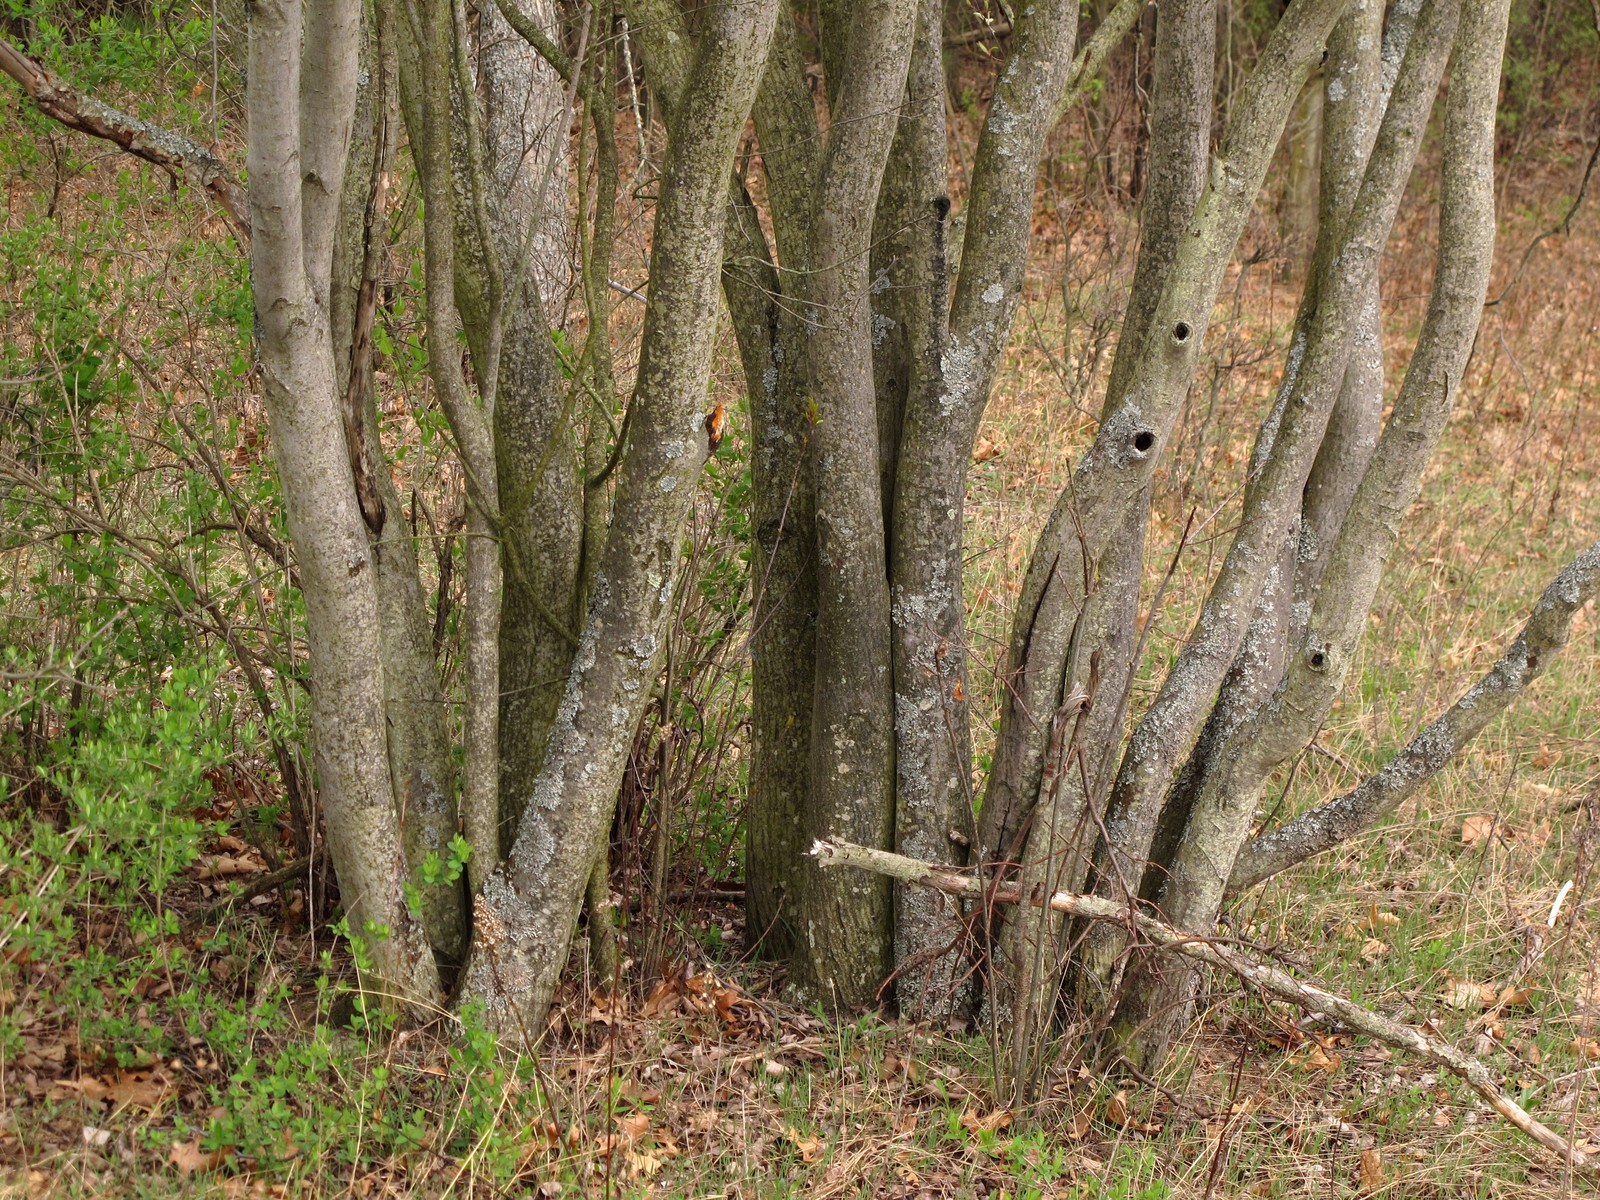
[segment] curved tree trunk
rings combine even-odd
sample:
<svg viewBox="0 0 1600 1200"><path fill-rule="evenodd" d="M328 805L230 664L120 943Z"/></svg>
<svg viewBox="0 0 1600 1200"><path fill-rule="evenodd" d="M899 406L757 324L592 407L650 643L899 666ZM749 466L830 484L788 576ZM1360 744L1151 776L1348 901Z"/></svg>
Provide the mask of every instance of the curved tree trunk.
<svg viewBox="0 0 1600 1200"><path fill-rule="evenodd" d="M1216 769L1201 783L1157 901L1178 926L1205 935L1214 925L1236 857L1249 831L1257 799L1268 777L1314 736L1343 683L1401 515L1414 499L1427 458L1442 429L1474 339L1492 257L1494 116L1506 21L1505 5L1461 5L1459 32L1454 0L1430 0L1424 4L1344 236L1341 255L1372 242L1362 233L1376 184L1401 144L1415 141L1453 41L1455 64L1446 115L1438 267L1427 319L1396 404L1336 542L1314 604L1303 641L1292 646L1286 676L1276 692L1219 747ZM1193 972L1160 970L1142 962L1131 974L1126 999L1118 1008L1114 1030L1125 1054L1145 1070L1157 1065L1187 1014L1195 982ZM1325 278L1319 289L1319 307L1328 304L1333 282ZM1368 251L1351 253L1351 264L1364 264Z"/></svg>
<svg viewBox="0 0 1600 1200"><path fill-rule="evenodd" d="M594 595L545 758L507 861L490 876L476 898L473 947L463 982L463 999L483 1006L488 1023L505 1039L537 1038L562 968L589 878L609 826L617 787L659 664L694 486L707 452L703 412L715 331L728 174L756 89L775 19L776 0L717 4L705 14L690 85L673 119L655 230L650 274L652 302L646 320L631 434L619 468L615 519L596 578Z"/></svg>

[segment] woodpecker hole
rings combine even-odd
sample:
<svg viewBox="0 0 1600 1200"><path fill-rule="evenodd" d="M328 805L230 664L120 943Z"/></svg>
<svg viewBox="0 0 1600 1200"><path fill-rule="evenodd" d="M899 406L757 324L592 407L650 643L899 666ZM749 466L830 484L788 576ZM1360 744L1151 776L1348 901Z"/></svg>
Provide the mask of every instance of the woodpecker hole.
<svg viewBox="0 0 1600 1200"><path fill-rule="evenodd" d="M1320 670L1326 665L1326 655L1324 651L1320 650L1316 650L1310 656L1309 662L1313 669Z"/></svg>
<svg viewBox="0 0 1600 1200"><path fill-rule="evenodd" d="M1189 338L1191 331L1189 324L1183 321L1178 321L1173 328L1173 339L1178 344L1184 344Z"/></svg>
<svg viewBox="0 0 1600 1200"><path fill-rule="evenodd" d="M1150 430L1141 430L1134 436L1133 445L1136 451L1142 454L1150 452L1155 443L1155 435Z"/></svg>

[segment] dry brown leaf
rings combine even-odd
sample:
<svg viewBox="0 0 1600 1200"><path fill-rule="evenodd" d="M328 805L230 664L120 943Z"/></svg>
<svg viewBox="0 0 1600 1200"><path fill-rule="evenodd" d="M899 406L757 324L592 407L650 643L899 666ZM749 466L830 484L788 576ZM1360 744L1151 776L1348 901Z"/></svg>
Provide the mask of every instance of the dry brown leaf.
<svg viewBox="0 0 1600 1200"><path fill-rule="evenodd" d="M216 1170L225 1162L231 1153L231 1148L226 1147L218 1150L202 1150L197 1137L187 1142L174 1143L169 1152L169 1159L181 1174L185 1175Z"/></svg>
<svg viewBox="0 0 1600 1200"><path fill-rule="evenodd" d="M997 1109L984 1116L973 1109L967 1109L962 1114L960 1122L970 1133L989 1132L998 1132L1007 1128L1013 1123L1014 1115L1010 1109Z"/></svg>
<svg viewBox="0 0 1600 1200"><path fill-rule="evenodd" d="M822 1140L816 1137L804 1137L794 1126L787 1126L783 1135L800 1153L803 1161L808 1164L814 1164L821 1161L825 1152Z"/></svg>
<svg viewBox="0 0 1600 1200"><path fill-rule="evenodd" d="M1509 837L1510 831L1502 824L1498 824L1494 814L1475 814L1464 819L1460 833L1460 840L1464 846L1476 846L1497 833L1502 837Z"/></svg>
<svg viewBox="0 0 1600 1200"><path fill-rule="evenodd" d="M1389 944L1376 937L1369 937L1364 942L1360 952L1360 957L1365 961L1372 962L1388 954L1391 948Z"/></svg>
<svg viewBox="0 0 1600 1200"><path fill-rule="evenodd" d="M1136 1132L1150 1134L1159 1133L1163 1125L1158 1122L1144 1122L1135 1117L1128 1103L1128 1091L1124 1089L1117 1092L1106 1103L1105 1117L1108 1123Z"/></svg>
<svg viewBox="0 0 1600 1200"><path fill-rule="evenodd" d="M107 1083L107 1091L117 1108L132 1106L153 1110L172 1092L171 1082L159 1074L148 1071L124 1070Z"/></svg>
<svg viewBox="0 0 1600 1200"><path fill-rule="evenodd" d="M111 1131L93 1126L83 1125L81 1135L83 1144L91 1148L102 1148L108 1145L112 1137Z"/></svg>
<svg viewBox="0 0 1600 1200"><path fill-rule="evenodd" d="M1342 1064L1342 1056L1337 1054L1329 1055L1321 1045L1312 1045L1301 1062L1302 1068L1307 1071L1321 1070L1331 1074L1339 1069Z"/></svg>
<svg viewBox="0 0 1600 1200"><path fill-rule="evenodd" d="M986 462L1000 456L1001 452L996 443L987 437L980 436L975 443L973 454L973 461L979 463Z"/></svg>
<svg viewBox="0 0 1600 1200"><path fill-rule="evenodd" d="M1369 905L1367 913L1358 924L1358 929L1369 934L1377 933L1386 928L1396 926L1402 923L1402 917L1390 911L1379 911L1375 903Z"/></svg>
<svg viewBox="0 0 1600 1200"><path fill-rule="evenodd" d="M649 1132L651 1123L649 1115L645 1113L639 1112L616 1118L616 1124L624 1139L629 1142L635 1142L641 1139Z"/></svg>
<svg viewBox="0 0 1600 1200"><path fill-rule="evenodd" d="M1451 1007L1463 1011L1487 1008L1495 1003L1499 993L1492 986L1451 977L1448 981L1443 993L1444 1002Z"/></svg>
<svg viewBox="0 0 1600 1200"><path fill-rule="evenodd" d="M1500 1007L1521 1008L1531 1008L1533 991L1527 987L1516 987L1509 985L1501 990L1497 1002Z"/></svg>
<svg viewBox="0 0 1600 1200"><path fill-rule="evenodd" d="M658 1173L664 1164L662 1158L656 1155L626 1150L624 1157L630 1176L637 1178L642 1177L649 1178Z"/></svg>
<svg viewBox="0 0 1600 1200"><path fill-rule="evenodd" d="M720 1122L720 1113L714 1109L703 1109L689 1116L687 1126L690 1131L707 1133L717 1128Z"/></svg>
<svg viewBox="0 0 1600 1200"><path fill-rule="evenodd" d="M262 864L248 858L226 855L216 855L202 860L198 874L198 879L205 880L261 873L264 868Z"/></svg>
<svg viewBox="0 0 1600 1200"><path fill-rule="evenodd" d="M1068 1135L1070 1140L1077 1141L1087 1137L1092 1128L1093 1120L1092 1105L1085 1104L1073 1117L1068 1127Z"/></svg>
<svg viewBox="0 0 1600 1200"><path fill-rule="evenodd" d="M1358 1170L1358 1185L1363 1192L1373 1192L1379 1190L1384 1185L1384 1171L1381 1153L1375 1148L1360 1151Z"/></svg>
<svg viewBox="0 0 1600 1200"><path fill-rule="evenodd" d="M1592 1061L1600 1058L1600 1042L1591 1037L1580 1037L1572 1040L1569 1044L1569 1049L1580 1056Z"/></svg>
<svg viewBox="0 0 1600 1200"><path fill-rule="evenodd" d="M95 1076L84 1076L78 1079L63 1079L55 1081L54 1088L62 1094L79 1093L88 1101L101 1101L109 1095L109 1089L105 1082Z"/></svg>
<svg viewBox="0 0 1600 1200"><path fill-rule="evenodd" d="M1110 1124L1118 1126L1126 1126L1130 1120L1130 1116L1127 1106L1127 1090L1121 1090L1107 1100L1105 1108L1105 1119Z"/></svg>

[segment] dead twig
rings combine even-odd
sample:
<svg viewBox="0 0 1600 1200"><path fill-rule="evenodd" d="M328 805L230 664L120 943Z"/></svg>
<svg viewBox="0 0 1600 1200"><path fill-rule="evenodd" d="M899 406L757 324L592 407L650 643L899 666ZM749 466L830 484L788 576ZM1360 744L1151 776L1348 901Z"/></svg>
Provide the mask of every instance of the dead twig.
<svg viewBox="0 0 1600 1200"><path fill-rule="evenodd" d="M226 913L229 909L283 885L308 870L312 864L314 856L307 856L295 860L274 871L257 876L248 883L227 893L186 918L181 925L182 933L187 935Z"/></svg>

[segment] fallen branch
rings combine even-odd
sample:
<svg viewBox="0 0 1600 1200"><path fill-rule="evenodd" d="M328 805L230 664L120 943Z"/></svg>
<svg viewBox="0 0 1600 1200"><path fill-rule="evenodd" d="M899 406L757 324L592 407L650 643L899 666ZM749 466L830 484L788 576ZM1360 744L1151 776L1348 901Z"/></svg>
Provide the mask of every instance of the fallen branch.
<svg viewBox="0 0 1600 1200"><path fill-rule="evenodd" d="M5 40L0 38L0 71L17 81L42 113L71 129L112 142L129 153L169 172L174 178L183 177L200 186L214 198L227 215L242 246L248 244L250 225L247 194L219 159L196 142L84 95Z"/></svg>
<svg viewBox="0 0 1600 1200"><path fill-rule="evenodd" d="M1592 1173L1600 1172L1600 1157L1578 1148L1534 1117L1507 1095L1483 1063L1423 1029L1392 1020L1343 997L1307 983L1234 949L1197 937L1109 899L1063 892L1046 895L1036 889L1027 902L1081 918L1115 922L1134 928L1155 945L1228 971L1257 988L1314 1012L1327 1014L1355 1031L1424 1057L1459 1077L1502 1116L1536 1142L1561 1156L1573 1169ZM910 884L976 899L984 895L984 885L977 878L884 851L842 842L816 841L810 852L822 867L846 866L883 875ZM1002 903L1022 903L1017 888L1002 888L992 897Z"/></svg>
<svg viewBox="0 0 1600 1200"><path fill-rule="evenodd" d="M222 916L231 908L281 886L307 872L313 863L313 856L307 856L295 860L274 871L259 875L235 890L230 890L204 907L189 915L181 924L181 932L186 935Z"/></svg>

